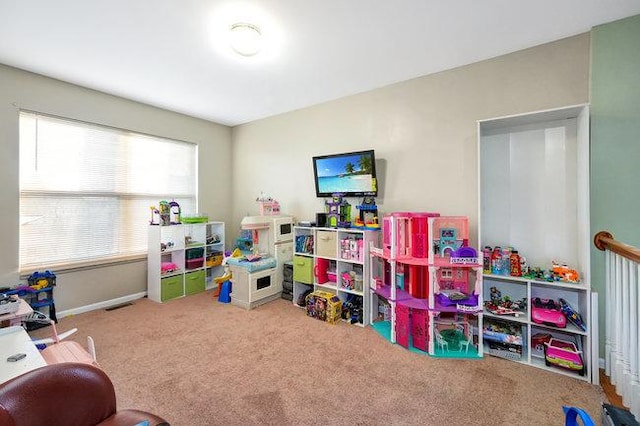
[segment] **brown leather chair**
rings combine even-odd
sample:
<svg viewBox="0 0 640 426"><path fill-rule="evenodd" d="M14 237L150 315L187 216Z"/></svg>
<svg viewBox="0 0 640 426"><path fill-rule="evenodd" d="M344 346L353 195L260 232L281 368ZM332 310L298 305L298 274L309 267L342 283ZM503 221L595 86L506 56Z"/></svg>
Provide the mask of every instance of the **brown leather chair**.
<svg viewBox="0 0 640 426"><path fill-rule="evenodd" d="M137 410L116 410L116 397L113 385L107 375L100 369L91 365L75 363L60 363L39 368L12 379L0 385L0 425L5 426L59 426L75 425L79 426L110 425L108 426L123 425L132 426L148 420L148 426L169 426L165 420L152 414Z"/></svg>

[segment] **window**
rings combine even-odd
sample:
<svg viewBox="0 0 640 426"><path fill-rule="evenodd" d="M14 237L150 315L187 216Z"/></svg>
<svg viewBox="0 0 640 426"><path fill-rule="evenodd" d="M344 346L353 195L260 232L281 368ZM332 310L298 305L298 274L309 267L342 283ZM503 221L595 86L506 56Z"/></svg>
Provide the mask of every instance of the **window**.
<svg viewBox="0 0 640 426"><path fill-rule="evenodd" d="M197 188L197 145L139 134L117 129L27 112L20 112L20 271L26 273L40 268L61 269L128 259L147 253L147 225L151 217L151 206L157 206L160 200L174 200L180 203L183 212L195 212Z"/></svg>

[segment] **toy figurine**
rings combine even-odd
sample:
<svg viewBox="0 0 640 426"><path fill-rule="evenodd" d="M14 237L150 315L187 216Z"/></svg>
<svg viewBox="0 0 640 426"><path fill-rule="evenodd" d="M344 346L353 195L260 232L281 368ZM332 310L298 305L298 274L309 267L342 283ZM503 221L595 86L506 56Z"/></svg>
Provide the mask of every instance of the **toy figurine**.
<svg viewBox="0 0 640 426"><path fill-rule="evenodd" d="M494 286L490 288L490 295L491 303L492 301L495 305L499 304L502 298L501 292L497 289L498 288Z"/></svg>
<svg viewBox="0 0 640 426"><path fill-rule="evenodd" d="M159 225L160 223L159 210L155 207L157 206L150 206L151 216L150 221L150 225Z"/></svg>
<svg viewBox="0 0 640 426"><path fill-rule="evenodd" d="M329 227L338 228L336 227L349 228L351 225L351 205L343 198L343 194L339 193L335 193L332 197L331 201L325 201L325 207L327 211L327 222Z"/></svg>

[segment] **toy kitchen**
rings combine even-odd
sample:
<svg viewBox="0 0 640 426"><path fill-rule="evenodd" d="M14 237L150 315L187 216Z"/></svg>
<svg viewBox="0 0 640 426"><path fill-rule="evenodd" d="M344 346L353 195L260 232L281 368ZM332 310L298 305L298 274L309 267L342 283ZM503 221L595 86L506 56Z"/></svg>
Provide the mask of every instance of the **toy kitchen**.
<svg viewBox="0 0 640 426"><path fill-rule="evenodd" d="M232 275L232 282L231 303L246 309L250 309L281 297L283 274L283 263L293 259L293 230L294 220L292 216L278 215L276 216L245 216L241 222L241 229L244 235L248 236L245 251L250 250L253 255L243 258L228 258L227 262L230 267Z"/></svg>

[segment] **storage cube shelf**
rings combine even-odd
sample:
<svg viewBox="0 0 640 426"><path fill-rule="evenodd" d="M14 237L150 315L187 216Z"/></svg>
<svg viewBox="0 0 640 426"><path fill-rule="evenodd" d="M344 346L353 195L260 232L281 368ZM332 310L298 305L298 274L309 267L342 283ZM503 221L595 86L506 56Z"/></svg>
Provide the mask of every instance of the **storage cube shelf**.
<svg viewBox="0 0 640 426"><path fill-rule="evenodd" d="M369 274L368 249L371 244L379 244L380 231L345 228L323 228L294 226L295 251L293 261L293 304L306 309L305 297L313 291L323 291L336 295L343 304L343 320L362 326L368 325L369 319L367 313L369 309Z"/></svg>
<svg viewBox="0 0 640 426"><path fill-rule="evenodd" d="M537 336L544 335L575 343L578 349L582 351L585 364L589 360L590 350L587 345L589 341L590 329L588 322L590 299L590 290L587 285L580 283L576 284L556 282L549 282L516 277L498 275L484 274L483 278L484 282L485 300L490 300L491 289L496 288L504 296L508 296L513 300L527 298L525 308L518 316L494 314L485 308L484 315L487 322L495 320L512 325L521 329L522 340L518 343L520 356L516 359L511 355L505 356L505 351L496 351L485 340L485 348L490 354L509 359L514 360L558 373L586 380L589 380L589 372L582 376L577 372L546 365L544 356L543 343L539 341ZM532 301L537 297L543 299L550 299L556 301L562 298L578 311L585 323L586 331L567 320L564 327L547 323L537 323L532 317Z"/></svg>
<svg viewBox="0 0 640 426"><path fill-rule="evenodd" d="M589 106L581 105L508 117L478 121L480 201L479 216L479 241L481 246L512 246L526 259L529 266L551 269L552 261L566 262L568 266L580 272L580 283L552 282L505 275L483 274L484 300L491 300L492 289L513 300L526 300L518 315L500 315L485 309L484 314L486 321L501 321L520 331L522 343L509 346L486 339L484 348L491 354L598 384L598 343L592 336L592 329L597 329L597 320L592 313L595 297L590 288L590 238L588 185L589 179ZM545 358L544 343L551 338L559 339L575 344L585 369L581 371L562 368ZM548 299L555 301L563 299L580 315L584 323L584 328L566 321L543 301ZM535 298L541 299L541 303L534 309Z"/></svg>
<svg viewBox="0 0 640 426"><path fill-rule="evenodd" d="M222 257L224 250L224 222L205 222L198 223L171 225L166 226L150 225L148 237L148 271L147 294L150 299L157 302L164 302L179 297L204 291L215 286L214 278L223 274Z"/></svg>

